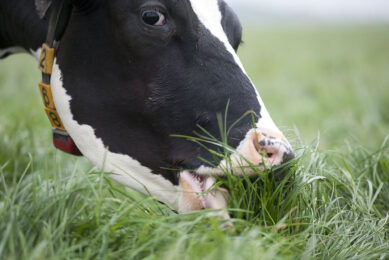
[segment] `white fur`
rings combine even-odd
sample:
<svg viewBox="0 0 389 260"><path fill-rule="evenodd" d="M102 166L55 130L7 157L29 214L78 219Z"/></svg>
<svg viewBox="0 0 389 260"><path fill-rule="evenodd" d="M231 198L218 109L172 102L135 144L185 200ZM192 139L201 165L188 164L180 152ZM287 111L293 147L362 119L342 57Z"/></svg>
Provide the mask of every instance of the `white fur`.
<svg viewBox="0 0 389 260"><path fill-rule="evenodd" d="M41 54L41 48L39 48L35 51L31 49L30 48L30 53L35 57L38 62Z"/></svg>
<svg viewBox="0 0 389 260"><path fill-rule="evenodd" d="M222 19L222 15L219 8L218 0L190 0L193 9L196 14L203 25L216 37L223 43L226 48L228 52L230 52L238 66L241 68L245 75L247 74L238 56L229 42L227 36L224 31L221 23ZM261 107L261 117L257 123L257 127L271 129L280 133L282 133L275 124L271 118L258 92L253 83L252 84L253 88L254 88L259 102ZM244 100L241 101L244 102Z"/></svg>

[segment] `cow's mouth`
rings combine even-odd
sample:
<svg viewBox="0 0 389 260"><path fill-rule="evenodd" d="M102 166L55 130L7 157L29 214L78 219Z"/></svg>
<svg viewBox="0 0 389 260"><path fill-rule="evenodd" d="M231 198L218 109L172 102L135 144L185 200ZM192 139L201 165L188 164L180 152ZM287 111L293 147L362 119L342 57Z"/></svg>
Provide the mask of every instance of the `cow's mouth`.
<svg viewBox="0 0 389 260"><path fill-rule="evenodd" d="M181 211L186 212L195 210L208 209L225 209L227 205L226 201L228 197L228 192L226 189L218 187L214 187L215 182L216 184L216 179L212 176L196 174L195 172L184 171L180 173L180 180L182 191L180 199L180 207Z"/></svg>
<svg viewBox="0 0 389 260"><path fill-rule="evenodd" d="M245 138L237 148L235 152L231 154L229 160L223 159L217 168L201 166L194 171L182 171L180 174L180 185L182 190L179 202L179 208L181 212L184 212L203 209L225 209L227 205L228 192L225 188L215 187L216 179L212 176L217 176L221 178L225 177L225 172L232 172L236 176L245 176L251 179L258 177L256 172L280 166L294 157L294 153L289 143L282 134L266 129L254 129L249 132Z"/></svg>

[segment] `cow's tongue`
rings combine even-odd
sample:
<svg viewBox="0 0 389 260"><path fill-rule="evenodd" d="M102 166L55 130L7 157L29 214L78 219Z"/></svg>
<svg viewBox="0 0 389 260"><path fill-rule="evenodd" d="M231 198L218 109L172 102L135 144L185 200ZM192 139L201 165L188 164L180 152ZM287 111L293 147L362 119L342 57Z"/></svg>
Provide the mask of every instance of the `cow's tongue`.
<svg viewBox="0 0 389 260"><path fill-rule="evenodd" d="M185 211L188 211L204 209L223 209L227 208L226 197L229 193L225 190L220 188L215 188L212 190L208 190L213 186L215 182L215 178L208 176L200 175L186 171L183 171L180 175L181 186L183 190L181 202L185 204Z"/></svg>

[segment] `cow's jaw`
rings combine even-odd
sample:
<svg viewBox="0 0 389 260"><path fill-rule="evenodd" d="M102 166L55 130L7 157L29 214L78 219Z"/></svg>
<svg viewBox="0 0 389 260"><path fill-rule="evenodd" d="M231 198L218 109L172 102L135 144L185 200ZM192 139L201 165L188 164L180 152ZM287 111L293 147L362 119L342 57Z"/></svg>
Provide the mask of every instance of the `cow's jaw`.
<svg viewBox="0 0 389 260"><path fill-rule="evenodd" d="M225 189L218 187L213 187L216 182L215 178L210 176L196 174L188 171L183 171L180 175L181 194L179 200L179 211L182 213L189 212L197 210L206 209L220 210L219 214L225 218L229 218L228 214L226 210L227 206L227 201L228 193Z"/></svg>
<svg viewBox="0 0 389 260"><path fill-rule="evenodd" d="M72 98L67 92L62 81L62 73L55 59L53 68L53 72L51 80L54 101L58 112L68 132L73 139L84 156L93 164L103 171L110 173L111 178L133 189L145 194L150 194L159 200L163 202L173 209L177 209L177 204L178 198L177 191L177 187L161 176L153 173L152 170L144 166L138 161L128 155L111 152L108 147L104 144L102 139L96 136L95 129L91 126L77 122L72 113L70 106L70 102Z"/></svg>

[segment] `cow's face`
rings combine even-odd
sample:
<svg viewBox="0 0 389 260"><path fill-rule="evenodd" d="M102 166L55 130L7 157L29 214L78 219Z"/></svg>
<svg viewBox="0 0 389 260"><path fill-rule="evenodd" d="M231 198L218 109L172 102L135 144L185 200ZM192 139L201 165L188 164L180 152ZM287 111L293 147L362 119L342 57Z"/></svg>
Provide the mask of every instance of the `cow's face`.
<svg viewBox="0 0 389 260"><path fill-rule="evenodd" d="M234 164L244 164L239 155L244 156L253 164L279 165L293 154L289 144L270 118L252 83L246 74L236 54L237 49L241 41L241 25L232 11L222 0L89 0L78 1L60 44L53 80L53 93L57 108L66 128L84 155L97 165L115 173L113 177L136 189L144 192L146 186L148 191L170 205L183 211L205 207L210 208L219 207L220 193L210 198L187 195L168 195L166 190L180 184L182 190L200 192L212 184L212 178L204 176L211 173L219 174L218 170L210 168L200 157L215 164L211 154L197 144L171 136L175 134L193 136L193 131L201 127L220 140L220 129L216 114L224 114L228 105L227 124L228 128L246 113L251 110L257 124L253 125L252 116L246 116L235 125L228 137L228 145L238 149L238 154L233 155ZM218 149L210 145L210 149Z"/></svg>

